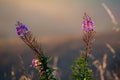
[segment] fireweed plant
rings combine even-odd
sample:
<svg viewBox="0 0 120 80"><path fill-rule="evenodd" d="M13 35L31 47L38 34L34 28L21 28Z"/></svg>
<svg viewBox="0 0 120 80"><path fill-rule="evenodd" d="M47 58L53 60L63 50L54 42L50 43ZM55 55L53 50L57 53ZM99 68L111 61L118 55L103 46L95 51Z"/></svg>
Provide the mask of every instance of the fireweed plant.
<svg viewBox="0 0 120 80"><path fill-rule="evenodd" d="M53 74L54 69L48 66L49 58L49 57L44 55L41 45L40 46L36 39L31 33L28 29L29 28L25 25L19 22L17 22L16 27L17 34L24 43L31 48L34 52L35 57L32 61L32 64L30 66L38 70L39 72L39 80L56 80L55 76Z"/></svg>
<svg viewBox="0 0 120 80"><path fill-rule="evenodd" d="M91 18L92 17L90 17L85 13L83 17L84 20L82 24L83 35L82 38L84 43L85 49L85 51L82 51L80 57L75 61L71 67L72 71L72 75L75 80L93 80L92 73L92 69L90 69L90 67L89 60L88 60L91 54L91 47L94 40L95 34L96 33L94 29L94 23Z"/></svg>

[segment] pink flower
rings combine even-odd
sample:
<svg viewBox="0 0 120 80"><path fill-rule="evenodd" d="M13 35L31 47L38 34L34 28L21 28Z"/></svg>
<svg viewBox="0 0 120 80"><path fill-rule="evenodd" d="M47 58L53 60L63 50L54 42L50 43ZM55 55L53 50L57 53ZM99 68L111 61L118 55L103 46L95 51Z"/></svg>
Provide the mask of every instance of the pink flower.
<svg viewBox="0 0 120 80"><path fill-rule="evenodd" d="M36 68L38 67L40 63L38 59L33 59L32 62L33 63L29 66Z"/></svg>
<svg viewBox="0 0 120 80"><path fill-rule="evenodd" d="M84 20L82 24L82 27L83 31L87 32L90 31L94 31L94 23L89 16L85 13L84 16Z"/></svg>

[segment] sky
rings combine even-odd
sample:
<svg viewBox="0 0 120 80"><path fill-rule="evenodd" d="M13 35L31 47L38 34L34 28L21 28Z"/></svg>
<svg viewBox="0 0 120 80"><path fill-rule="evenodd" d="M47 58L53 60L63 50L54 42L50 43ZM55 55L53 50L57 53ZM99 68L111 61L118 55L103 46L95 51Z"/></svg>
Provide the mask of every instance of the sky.
<svg viewBox="0 0 120 80"><path fill-rule="evenodd" d="M96 31L100 34L100 33L109 32L113 26L115 26L120 27L119 25L120 19L120 4L120 0L0 0L0 39L12 38L16 37L15 25L17 21L19 21L28 26L32 32L33 33L38 36L61 36L80 35L81 31L81 25L83 20L82 18L85 11L90 17L91 15L92 19L95 23L95 27ZM113 20L114 18L117 23L118 24L114 24Z"/></svg>

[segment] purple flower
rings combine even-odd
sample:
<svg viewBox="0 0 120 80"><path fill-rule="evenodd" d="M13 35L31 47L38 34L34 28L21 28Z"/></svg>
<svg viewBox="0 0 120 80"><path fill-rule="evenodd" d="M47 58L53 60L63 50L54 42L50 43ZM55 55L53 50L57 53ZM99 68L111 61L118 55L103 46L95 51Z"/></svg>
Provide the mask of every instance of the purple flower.
<svg viewBox="0 0 120 80"><path fill-rule="evenodd" d="M89 16L85 13L84 16L84 20L82 24L82 27L83 31L87 32L90 31L94 31L94 23Z"/></svg>
<svg viewBox="0 0 120 80"><path fill-rule="evenodd" d="M26 34L27 32L28 34L28 30L27 26L19 22L18 21L16 26L18 26L16 28L17 34L21 36Z"/></svg>

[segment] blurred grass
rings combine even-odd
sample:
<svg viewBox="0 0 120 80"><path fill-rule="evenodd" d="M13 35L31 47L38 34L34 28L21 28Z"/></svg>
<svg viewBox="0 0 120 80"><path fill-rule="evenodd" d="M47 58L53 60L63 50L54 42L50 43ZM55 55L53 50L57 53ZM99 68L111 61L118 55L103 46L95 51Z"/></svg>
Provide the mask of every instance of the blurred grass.
<svg viewBox="0 0 120 80"><path fill-rule="evenodd" d="M94 65L92 65L93 73L97 80L119 80L120 76L120 50L119 52L120 46L120 38L119 36L120 32L118 32L112 31L108 33L103 35L97 35L93 46L92 55L95 58L91 59L91 63L93 62ZM12 80L11 70L12 72L13 70L12 66L14 69L15 78L12 78L18 80L21 76L26 75L26 76L30 75L31 71L35 72L34 73L33 77L30 77L34 80L35 80L37 72L37 71L29 66L33 57L32 52L26 45L21 42L19 42L15 40L12 42L8 40L9 41L0 41L0 80ZM70 76L69 75L71 74L70 65L72 65L72 63L80 54L80 50L84 50L83 45L79 36L77 37L72 36L70 37L65 37L57 38L57 37L47 41L47 39L46 37L46 42L43 42L42 45L46 55L52 56L52 60L50 63L51 66L54 65L54 57L57 56L58 58L57 65L56 65L58 68L58 75L61 79L62 80L72 80ZM112 35L112 39L111 37ZM44 38L43 40L45 40Z"/></svg>

